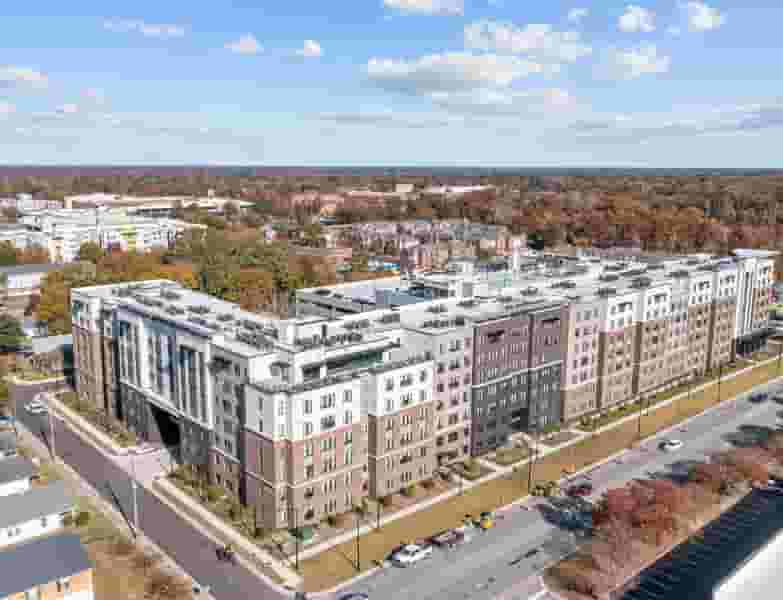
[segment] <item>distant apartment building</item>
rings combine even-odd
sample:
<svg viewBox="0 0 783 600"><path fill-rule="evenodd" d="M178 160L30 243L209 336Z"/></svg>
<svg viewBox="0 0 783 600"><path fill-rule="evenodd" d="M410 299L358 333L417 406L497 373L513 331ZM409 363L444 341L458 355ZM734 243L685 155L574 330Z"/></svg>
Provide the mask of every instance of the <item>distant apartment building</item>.
<svg viewBox="0 0 783 600"><path fill-rule="evenodd" d="M204 226L167 218L150 218L131 215L124 209L43 209L24 211L19 220L19 226L11 229L0 230L0 241L7 241L20 249L39 247L45 249L54 263L67 263L76 260L81 245L88 242L96 243L105 249L121 249L127 251L144 252L154 248L169 248L181 233L189 229L203 229Z"/></svg>
<svg viewBox="0 0 783 600"><path fill-rule="evenodd" d="M261 527L290 529L358 506L365 496L383 497L429 478L440 466L501 448L522 433L533 433L653 394L729 362L735 355L764 341L773 255L757 253L720 258L704 256L623 261L537 256L482 263L470 260L451 261L445 271L297 291L296 318L271 320L165 280L73 289L71 303L78 392L148 441L169 447L179 461L196 466L215 483L253 509Z"/></svg>

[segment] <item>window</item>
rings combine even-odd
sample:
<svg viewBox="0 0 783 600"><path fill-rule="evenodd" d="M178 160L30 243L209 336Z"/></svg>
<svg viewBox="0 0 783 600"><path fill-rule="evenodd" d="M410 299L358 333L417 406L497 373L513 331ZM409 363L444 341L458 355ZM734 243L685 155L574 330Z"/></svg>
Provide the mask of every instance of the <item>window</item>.
<svg viewBox="0 0 783 600"><path fill-rule="evenodd" d="M344 445L348 445L352 444L352 431L346 431L344 434Z"/></svg>
<svg viewBox="0 0 783 600"><path fill-rule="evenodd" d="M70 592L70 578L64 578L57 581L57 593L61 593L65 592L66 593Z"/></svg>
<svg viewBox="0 0 783 600"><path fill-rule="evenodd" d="M352 401L352 391L350 390L345 390L343 394L343 402L346 403L351 403Z"/></svg>
<svg viewBox="0 0 783 600"><path fill-rule="evenodd" d="M284 400L281 400L278 406L278 416L285 416L285 411L286 409Z"/></svg>
<svg viewBox="0 0 783 600"><path fill-rule="evenodd" d="M308 458L313 456L313 452L314 446L313 442L307 442L304 447L304 458Z"/></svg>
<svg viewBox="0 0 783 600"><path fill-rule="evenodd" d="M386 401L386 411L389 412L393 412L394 410L394 400L391 398L387 398Z"/></svg>
<svg viewBox="0 0 783 600"><path fill-rule="evenodd" d="M310 398L306 398L304 402L304 414L307 415L312 414L312 399Z"/></svg>
<svg viewBox="0 0 783 600"><path fill-rule="evenodd" d="M336 397L336 393L329 393L321 396L321 409L327 409L335 407Z"/></svg>
<svg viewBox="0 0 783 600"><path fill-rule="evenodd" d="M263 419L259 419L258 423L258 427L259 431L263 432L264 430L264 426Z"/></svg>
<svg viewBox="0 0 783 600"><path fill-rule="evenodd" d="M311 435L313 432L313 426L311 422L305 422L304 425L304 435L307 436Z"/></svg>

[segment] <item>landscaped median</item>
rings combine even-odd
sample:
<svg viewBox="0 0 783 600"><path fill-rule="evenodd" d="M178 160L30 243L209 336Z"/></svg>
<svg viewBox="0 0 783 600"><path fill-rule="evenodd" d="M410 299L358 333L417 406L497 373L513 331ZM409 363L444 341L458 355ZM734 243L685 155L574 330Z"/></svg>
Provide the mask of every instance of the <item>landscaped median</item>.
<svg viewBox="0 0 783 600"><path fill-rule="evenodd" d="M55 413L65 419L80 432L108 453L119 455L127 454L130 448L137 445L137 438L119 423L112 422L98 409L79 399L78 395L72 392L67 392L58 397L52 394L49 395L50 410L54 409Z"/></svg>
<svg viewBox="0 0 783 600"><path fill-rule="evenodd" d="M358 572L356 568L356 540L350 540L300 562L300 568L308 591L329 589L376 565L387 557L393 548L403 542L429 537L438 531L458 526L466 514L476 514L486 510L494 510L528 494L527 484L530 466L526 463L513 472L504 474L491 474L477 485L466 488L463 493L383 525L380 530L374 530L362 536L359 541L361 561ZM566 446L537 460L533 469L533 483L560 479L566 473L590 466L630 447L639 440L639 421L632 417L598 430L584 439ZM718 382L713 382L684 395L669 403L660 404L646 411L641 420L641 437L646 437L699 413L716 404L718 400ZM779 376L775 359L770 360L723 377L720 387L720 399L729 399Z"/></svg>

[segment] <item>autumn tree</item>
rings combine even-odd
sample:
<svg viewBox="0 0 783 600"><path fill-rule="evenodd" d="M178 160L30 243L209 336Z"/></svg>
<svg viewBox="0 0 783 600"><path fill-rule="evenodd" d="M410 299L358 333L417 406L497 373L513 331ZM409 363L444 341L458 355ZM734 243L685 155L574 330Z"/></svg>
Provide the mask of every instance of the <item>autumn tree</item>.
<svg viewBox="0 0 783 600"><path fill-rule="evenodd" d="M104 252L101 246L95 242L88 241L82 244L79 249L77 256L78 260L91 262L96 264L104 257Z"/></svg>

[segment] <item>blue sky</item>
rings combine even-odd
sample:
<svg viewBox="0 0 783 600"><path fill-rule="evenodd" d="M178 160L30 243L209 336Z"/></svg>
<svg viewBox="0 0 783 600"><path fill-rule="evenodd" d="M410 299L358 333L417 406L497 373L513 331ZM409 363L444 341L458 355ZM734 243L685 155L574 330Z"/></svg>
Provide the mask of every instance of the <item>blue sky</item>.
<svg viewBox="0 0 783 600"><path fill-rule="evenodd" d="M782 3L771 0L532 1L528 0L345 0L329 3L316 0L184 2L179 0L118 3L43 0L4 6L0 29L0 163L131 164L381 164L537 166L781 167L778 150L783 124L783 79L780 75Z"/></svg>

